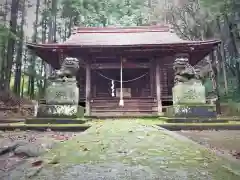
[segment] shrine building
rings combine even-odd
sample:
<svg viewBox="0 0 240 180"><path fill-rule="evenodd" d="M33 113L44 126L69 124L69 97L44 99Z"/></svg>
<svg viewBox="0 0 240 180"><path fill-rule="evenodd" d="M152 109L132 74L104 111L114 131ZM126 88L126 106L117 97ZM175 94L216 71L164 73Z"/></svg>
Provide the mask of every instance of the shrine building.
<svg viewBox="0 0 240 180"><path fill-rule="evenodd" d="M94 116L98 117L105 116L148 116L161 115L166 107L172 105L172 89L174 85L174 80L173 63L176 57L187 54L191 65L194 65L218 48L219 48L220 40L194 41L182 40L167 26L141 26L139 27L130 27L118 28L111 27L95 28L97 27L76 28L65 42L50 44L38 44L28 43L27 46L30 50L49 64L55 69L59 69L63 60L67 57L77 58L79 61L79 70L76 78L78 82L80 95L79 104L84 104L87 116Z"/></svg>

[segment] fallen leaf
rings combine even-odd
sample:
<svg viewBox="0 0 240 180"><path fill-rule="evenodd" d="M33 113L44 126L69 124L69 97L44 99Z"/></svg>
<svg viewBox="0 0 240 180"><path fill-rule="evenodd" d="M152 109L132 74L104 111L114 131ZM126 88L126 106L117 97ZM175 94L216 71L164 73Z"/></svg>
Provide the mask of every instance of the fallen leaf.
<svg viewBox="0 0 240 180"><path fill-rule="evenodd" d="M32 163L32 165L33 167L42 165L43 163L43 161L42 160L38 160Z"/></svg>
<svg viewBox="0 0 240 180"><path fill-rule="evenodd" d="M89 151L89 149L85 147L83 150L84 151Z"/></svg>

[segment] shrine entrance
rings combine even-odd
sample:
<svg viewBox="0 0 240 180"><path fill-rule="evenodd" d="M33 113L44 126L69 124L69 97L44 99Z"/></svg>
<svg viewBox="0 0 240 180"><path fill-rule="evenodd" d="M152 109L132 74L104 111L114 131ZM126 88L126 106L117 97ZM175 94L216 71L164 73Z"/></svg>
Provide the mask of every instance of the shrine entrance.
<svg viewBox="0 0 240 180"><path fill-rule="evenodd" d="M130 98L149 97L151 96L150 89L150 69L138 68L140 69L130 68L124 68L122 72L122 84L123 98ZM94 98L102 98L107 97L113 99L118 98L119 100L120 96L121 86L121 80L120 69L106 69L102 70L97 70L93 71L92 84L94 88L93 95Z"/></svg>
<svg viewBox="0 0 240 180"><path fill-rule="evenodd" d="M27 47L48 63L55 69L59 69L65 56L75 57L79 59L79 72L77 75L80 97L81 101L85 101L86 111L86 116L91 116L102 117L107 115L109 117L124 116L128 116L162 115L164 102L172 101L172 91L174 74L173 71L172 64L175 60L177 54L187 53L190 57L188 62L192 65L196 65L201 60L208 55L213 52L220 44L220 40L196 41L188 41L180 39L168 26L142 26L138 27L124 27L126 28L109 27L100 28L94 27L82 27L76 28L69 39L62 43L54 44L40 44L28 43Z"/></svg>

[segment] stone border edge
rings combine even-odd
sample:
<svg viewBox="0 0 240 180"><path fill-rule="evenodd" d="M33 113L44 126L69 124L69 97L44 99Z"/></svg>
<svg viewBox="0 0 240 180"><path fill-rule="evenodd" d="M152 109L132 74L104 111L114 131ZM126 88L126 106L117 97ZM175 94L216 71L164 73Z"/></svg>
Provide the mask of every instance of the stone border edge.
<svg viewBox="0 0 240 180"><path fill-rule="evenodd" d="M185 142L193 144L203 150L206 150L214 154L223 159L228 160L233 163L238 164L236 165L240 165L240 161L228 155L223 154L217 151L215 151L211 150L203 145L200 144L192 140L191 139L184 136L176 133L177 132L171 131L162 127L158 125L152 125L152 127L153 127L164 132L166 134L174 138L183 142Z"/></svg>

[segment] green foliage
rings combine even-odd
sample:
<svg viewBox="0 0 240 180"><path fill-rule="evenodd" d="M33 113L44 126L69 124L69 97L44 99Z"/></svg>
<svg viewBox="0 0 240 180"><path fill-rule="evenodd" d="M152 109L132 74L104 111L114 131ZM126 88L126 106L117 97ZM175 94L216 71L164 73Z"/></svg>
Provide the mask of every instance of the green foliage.
<svg viewBox="0 0 240 180"><path fill-rule="evenodd" d="M24 93L21 95L25 97L29 94L27 94L28 90L28 86L29 76L25 75L22 75L21 80L21 90L22 92L20 93ZM13 90L14 84L14 77L12 77L10 81L10 86L11 90Z"/></svg>
<svg viewBox="0 0 240 180"><path fill-rule="evenodd" d="M0 49L7 43L8 39L12 38L17 39L17 36L9 31L9 29L5 26L0 24Z"/></svg>
<svg viewBox="0 0 240 180"><path fill-rule="evenodd" d="M166 13L167 14L167 18L169 22L173 27L181 38L191 40L201 40L206 39L213 38L215 33L216 27L215 23L212 17L211 18L211 14L206 11L195 1L189 1L188 3L184 4L181 6L174 5L174 4L169 7Z"/></svg>
<svg viewBox="0 0 240 180"><path fill-rule="evenodd" d="M212 82L210 78L207 78L204 83L205 88L206 90L206 94L207 94L213 91Z"/></svg>
<svg viewBox="0 0 240 180"><path fill-rule="evenodd" d="M229 15L233 13L233 11L236 7L237 1L233 0L200 0L200 1L204 7L208 9L211 13L212 14L215 16L219 16L227 14Z"/></svg>
<svg viewBox="0 0 240 180"><path fill-rule="evenodd" d="M62 18L73 18L73 20L75 25L94 26L99 26L120 25L124 26L133 25L140 25L146 23L145 17L147 17L147 9L145 6L145 2L141 0L113 0L109 1L105 0L94 0L90 1L84 0L62 0Z"/></svg>
<svg viewBox="0 0 240 180"><path fill-rule="evenodd" d="M151 21L151 15L156 16L154 20L160 23L164 23L162 21L166 8L169 11L167 15L166 20L172 24L180 35L184 38L193 40L200 39L204 39L216 37L219 33L216 29L216 17L227 15L232 15L236 12L240 12L239 0L201 0L199 1L191 0L183 6L168 8L171 6L170 0L167 0L168 4L163 5L159 0L91 0L64 0L58 1L44 0L40 7L39 20L36 24L37 30L32 39L35 42L46 42L46 39L54 34L48 33L51 29L50 24L54 24L56 19L57 32L56 38L58 42L65 40L69 35L73 26L93 27L114 26L135 26L147 24ZM41 59L35 57L28 54L22 63L24 67L23 69L24 85L23 85L25 93L29 87L29 77L34 77L34 93L36 94L43 91L46 78L46 74L44 64ZM12 34L6 26L0 24L0 53L4 54L3 56L0 56L0 67L5 57L5 49L9 38L17 38L17 34ZM219 83L220 89L221 99L227 102L230 97L237 101L240 101L239 91L233 86L236 86L236 77L232 78L234 82L229 89L229 96L225 96L223 89L224 85L222 81ZM205 82L205 86L208 92L212 92L212 83L210 79ZM236 60L232 58L228 58L227 62L230 66L234 67ZM0 12L0 16L4 16L4 13L11 13L6 10L6 12ZM53 2L58 2L57 8L54 8ZM221 25L224 26L224 24L221 20ZM6 21L4 24L8 24Z"/></svg>

